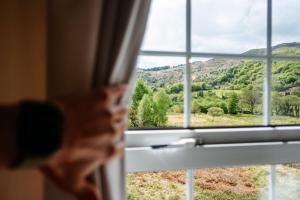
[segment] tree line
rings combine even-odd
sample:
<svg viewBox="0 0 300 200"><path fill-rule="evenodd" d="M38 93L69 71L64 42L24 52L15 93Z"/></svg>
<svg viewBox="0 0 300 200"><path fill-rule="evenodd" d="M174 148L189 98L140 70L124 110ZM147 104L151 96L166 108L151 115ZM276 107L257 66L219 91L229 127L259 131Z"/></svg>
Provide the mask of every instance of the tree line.
<svg viewBox="0 0 300 200"><path fill-rule="evenodd" d="M168 113L183 113L183 103L184 99L183 94L183 84L179 83L176 83L163 88L150 87L147 83L142 80L138 80L132 97L129 113L129 127L161 127L166 125L168 119L167 117ZM192 89L192 96L191 109L192 113L201 113L213 116L221 116L225 114L237 115L238 114L254 114L262 115L262 100L263 96L262 92L262 88L249 89L245 88L241 90L210 90L204 83L200 82L198 83L194 83ZM284 94L277 92L273 92L272 103L272 109L273 115L279 115L296 117L300 117L300 97L296 96L297 95Z"/></svg>

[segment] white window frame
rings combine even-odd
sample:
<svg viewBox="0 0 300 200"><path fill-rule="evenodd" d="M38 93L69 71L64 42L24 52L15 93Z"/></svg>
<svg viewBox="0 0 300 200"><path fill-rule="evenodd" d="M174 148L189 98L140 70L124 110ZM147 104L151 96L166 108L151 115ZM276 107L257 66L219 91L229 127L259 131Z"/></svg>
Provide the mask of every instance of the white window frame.
<svg viewBox="0 0 300 200"><path fill-rule="evenodd" d="M140 51L140 55L145 56L159 56L184 57L186 61L184 73L184 129L128 130L125 135L126 141L126 168L127 172L135 172L165 170L174 170L183 169L187 170L187 200L193 200L193 174L192 169L215 167L219 167L249 165L261 165L270 164L271 166L270 171L269 200L275 200L275 181L276 169L275 164L296 162L300 162L300 126L273 126L271 123L271 69L273 60L291 60L300 61L300 57L294 56L280 56L272 55L272 0L266 0L267 6L267 34L266 55L249 55L235 54L191 52L191 0L186 0L186 50L181 52L169 51ZM213 128L194 129L190 127L191 117L191 72L190 61L191 57L212 57L217 58L254 59L265 60L266 66L264 83L263 110L263 125L259 127ZM180 140L184 138L193 138L197 140L197 147L190 147L185 145L168 148L153 149L153 145L166 145Z"/></svg>

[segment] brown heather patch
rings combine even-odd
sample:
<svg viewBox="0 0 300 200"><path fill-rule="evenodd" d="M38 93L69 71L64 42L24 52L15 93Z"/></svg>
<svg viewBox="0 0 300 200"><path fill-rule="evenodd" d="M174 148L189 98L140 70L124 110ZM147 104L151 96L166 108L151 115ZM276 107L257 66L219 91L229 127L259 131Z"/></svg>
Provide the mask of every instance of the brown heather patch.
<svg viewBox="0 0 300 200"><path fill-rule="evenodd" d="M223 191L226 192L230 192L243 195L254 195L258 193L258 189L255 184L255 180L251 171L246 167L240 167L238 168L225 168L211 169L195 170L195 183L196 187L199 187L203 189Z"/></svg>
<svg viewBox="0 0 300 200"><path fill-rule="evenodd" d="M206 169L202 169L194 170L195 181L194 181L196 188L201 189L205 189L215 191L231 192L236 194L243 195L255 195L259 193L259 189L255 183L255 176L249 167L240 167L236 168L222 168ZM179 184L184 185L186 181L186 171L162 171L164 172L140 173L132 174L139 183L138 185L141 187L148 182L152 180L167 180Z"/></svg>

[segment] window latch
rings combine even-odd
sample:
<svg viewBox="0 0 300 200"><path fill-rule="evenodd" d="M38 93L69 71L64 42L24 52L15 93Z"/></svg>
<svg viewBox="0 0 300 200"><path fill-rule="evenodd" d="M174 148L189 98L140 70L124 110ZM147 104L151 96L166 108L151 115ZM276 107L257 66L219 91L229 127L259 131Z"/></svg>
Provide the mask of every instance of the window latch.
<svg viewBox="0 0 300 200"><path fill-rule="evenodd" d="M202 145L202 139L200 138L182 138L177 141L173 142L169 144L153 145L151 147L152 149L156 149L173 148L192 148L197 147L201 145Z"/></svg>

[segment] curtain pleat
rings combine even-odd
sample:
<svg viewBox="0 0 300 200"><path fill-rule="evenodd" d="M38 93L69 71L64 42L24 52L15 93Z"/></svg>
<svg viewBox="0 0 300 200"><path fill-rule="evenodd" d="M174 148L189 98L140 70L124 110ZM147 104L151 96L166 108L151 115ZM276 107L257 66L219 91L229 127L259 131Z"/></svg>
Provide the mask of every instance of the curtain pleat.
<svg viewBox="0 0 300 200"><path fill-rule="evenodd" d="M132 83L134 80L133 75L134 75L136 59L144 33L151 0L86 0L82 1L74 0L48 0L48 7L48 96L50 99L59 96L74 94L81 94L86 92L92 88L103 85L123 83ZM114 160L107 165L100 167L99 171L95 172L95 179L98 184L105 200L121 200L126 199L125 184L125 171L124 158ZM72 199L67 195L54 186L48 181L46 184L45 196L47 200ZM124 103L128 102L129 92L121 101Z"/></svg>

